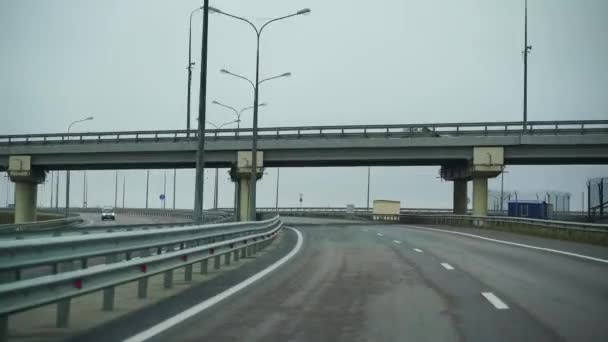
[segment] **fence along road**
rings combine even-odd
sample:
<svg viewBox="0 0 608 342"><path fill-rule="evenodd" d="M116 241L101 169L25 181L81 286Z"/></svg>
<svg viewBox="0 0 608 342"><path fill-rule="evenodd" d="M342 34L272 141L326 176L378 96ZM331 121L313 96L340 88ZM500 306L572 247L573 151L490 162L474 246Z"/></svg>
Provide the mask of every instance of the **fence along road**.
<svg viewBox="0 0 608 342"><path fill-rule="evenodd" d="M209 258L214 260L214 267L219 268L221 255L229 262L231 258L238 259L252 254L269 244L281 230L282 224L277 216L265 221L162 228L151 231L140 231L105 233L90 235L66 236L7 241L0 241L0 273L5 283L0 285L0 314L1 340L6 338L8 315L51 303L58 303L56 327L65 327L69 324L70 298L96 291L103 290L103 308L112 310L114 305L114 287L127 282L138 281L138 296L144 299L147 295L147 279L154 274L164 273L165 287L171 287L173 270L184 267L186 280L191 279L193 264L199 263L206 268ZM24 271L42 266L50 266L50 274L38 274L28 279L23 279ZM106 262L91 268L88 262L99 257L104 257ZM117 262L119 257L124 255L124 261Z"/></svg>

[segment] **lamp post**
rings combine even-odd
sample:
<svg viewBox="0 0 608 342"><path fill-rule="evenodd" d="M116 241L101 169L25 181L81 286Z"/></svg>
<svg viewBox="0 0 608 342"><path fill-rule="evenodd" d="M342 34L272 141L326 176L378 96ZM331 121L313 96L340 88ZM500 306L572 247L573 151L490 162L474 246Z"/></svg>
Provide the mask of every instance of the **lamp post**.
<svg viewBox="0 0 608 342"><path fill-rule="evenodd" d="M203 5L203 21L201 51L201 67L199 93L199 106L197 135L198 139L196 158L195 192L193 217L195 222L199 223L203 223L203 209L204 187L204 154L206 111L207 64L208 50L208 26L209 0L204 0Z"/></svg>
<svg viewBox="0 0 608 342"><path fill-rule="evenodd" d="M219 102L214 100L212 103L229 109L233 111L234 112L236 116L237 130L237 137L239 134L241 118L241 116L245 110L253 109L253 106L249 106L241 109L242 110L238 110L232 107ZM265 106L268 104L266 103L262 103L257 106L259 107Z"/></svg>
<svg viewBox="0 0 608 342"><path fill-rule="evenodd" d="M275 208L278 214L279 193L279 188L280 172L280 168L277 168L277 174L276 191L275 204Z"/></svg>
<svg viewBox="0 0 608 342"><path fill-rule="evenodd" d="M69 217L69 209L70 179L70 170L66 170L66 198L65 213L65 217ZM78 123L95 119L91 116L86 118L72 122L68 127L67 132L69 134L72 126L77 123ZM68 136L68 142L69 140L69 135Z"/></svg>
<svg viewBox="0 0 608 342"><path fill-rule="evenodd" d="M250 211L250 220L254 221L256 218L256 191L257 169L257 139L258 117L259 91L259 85L265 81L276 78L290 75L290 73L284 74L264 80L259 81L260 37L265 27L272 23L298 15L302 15L310 13L310 8L303 9L295 13L270 20L263 24L259 29L251 22L247 19L223 12L215 8L210 7L209 10L213 12L237 19L247 23L254 29L257 38L256 61L256 73L255 84L248 80L254 88L253 121L252 148L252 155L250 187L250 199L249 203Z"/></svg>
<svg viewBox="0 0 608 342"><path fill-rule="evenodd" d="M148 209L149 195L149 184L150 170L146 170L146 195L145 204L145 208Z"/></svg>
<svg viewBox="0 0 608 342"><path fill-rule="evenodd" d="M205 8L201 6L192 11L190 14L189 25L188 48L188 64L187 68L188 72L187 93L187 102L186 106L187 122L187 137L190 133L190 126L191 90L192 73L192 69L195 64L192 60L191 47L192 49L192 18L194 13Z"/></svg>
<svg viewBox="0 0 608 342"><path fill-rule="evenodd" d="M371 171L371 167L368 167L367 178L367 211L371 210L370 209L370 185Z"/></svg>
<svg viewBox="0 0 608 342"><path fill-rule="evenodd" d="M215 168L214 190L214 197L213 208L216 209L218 208L218 182L219 184L218 168ZM238 123L238 119L237 121L233 121L221 124L219 126L211 122L207 121L207 123L213 126L217 129L219 129L223 128L223 127L234 123Z"/></svg>
<svg viewBox="0 0 608 342"><path fill-rule="evenodd" d="M523 127L525 131L527 124L527 117L528 119L527 110L527 66L528 54L532 51L532 46L528 45L527 30L528 26L527 13L527 0L525 0L525 26L524 49L523 53L524 63L524 87L523 110Z"/></svg>
<svg viewBox="0 0 608 342"><path fill-rule="evenodd" d="M49 174L51 179L50 190L50 197L49 208L53 209L53 204L54 186L54 175L52 171L50 171ZM8 184L7 186L7 192L8 190Z"/></svg>

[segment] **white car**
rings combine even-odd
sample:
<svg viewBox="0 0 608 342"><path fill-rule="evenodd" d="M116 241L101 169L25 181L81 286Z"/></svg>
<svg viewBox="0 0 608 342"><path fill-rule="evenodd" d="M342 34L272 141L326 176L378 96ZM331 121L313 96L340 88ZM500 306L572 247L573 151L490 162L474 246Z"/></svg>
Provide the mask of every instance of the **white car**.
<svg viewBox="0 0 608 342"><path fill-rule="evenodd" d="M102 209L101 219L102 221L106 220L106 219L115 221L116 218L115 217L114 208L112 207L105 207L103 208Z"/></svg>

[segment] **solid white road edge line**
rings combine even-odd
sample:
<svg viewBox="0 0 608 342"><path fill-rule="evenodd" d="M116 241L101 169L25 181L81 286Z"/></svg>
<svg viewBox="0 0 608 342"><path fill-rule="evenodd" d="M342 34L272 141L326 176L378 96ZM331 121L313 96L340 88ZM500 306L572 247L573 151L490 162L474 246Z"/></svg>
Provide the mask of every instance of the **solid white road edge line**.
<svg viewBox="0 0 608 342"><path fill-rule="evenodd" d="M197 314L209 308L254 283L275 270L294 256L299 252L303 244L303 237L300 231L294 228L286 227L292 230L297 234L297 241L296 245L288 254L265 269L254 275L248 278L242 282L212 297L207 299L192 307L131 337L124 340L124 342L141 342L153 337Z"/></svg>
<svg viewBox="0 0 608 342"><path fill-rule="evenodd" d="M402 242L397 240L393 240L394 243L401 244Z"/></svg>
<svg viewBox="0 0 608 342"><path fill-rule="evenodd" d="M441 263L442 268L443 267L447 270L454 270L454 267L447 263Z"/></svg>
<svg viewBox="0 0 608 342"><path fill-rule="evenodd" d="M508 309L509 307L501 300L491 292L483 292L481 293L496 309L501 310Z"/></svg>
<svg viewBox="0 0 608 342"><path fill-rule="evenodd" d="M410 225L405 225L403 226L419 229L426 230L435 231L465 236L471 237L484 240L510 245L532 249L550 252L558 254L566 255L570 256L604 263L608 263L608 260L575 253L552 249L548 248L529 245L507 241L490 238L472 234L452 231L440 229L432 228Z"/></svg>
<svg viewBox="0 0 608 342"><path fill-rule="evenodd" d="M413 250L417 252L422 253L423 251L422 250L418 248L414 248Z"/></svg>

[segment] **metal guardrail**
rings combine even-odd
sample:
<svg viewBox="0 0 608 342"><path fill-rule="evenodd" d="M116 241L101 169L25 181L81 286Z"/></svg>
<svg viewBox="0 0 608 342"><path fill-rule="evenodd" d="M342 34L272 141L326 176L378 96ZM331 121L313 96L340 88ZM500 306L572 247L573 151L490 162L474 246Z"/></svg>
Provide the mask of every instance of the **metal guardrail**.
<svg viewBox="0 0 608 342"><path fill-rule="evenodd" d="M206 271L208 259L215 258L215 268L219 268L220 256L224 255L228 264L233 255L235 260L252 254L269 244L281 229L282 224L278 216L265 221L167 228L150 231L127 232L89 236L74 236L12 241L0 241L0 272L7 281L6 275L12 275L12 281L0 285L0 326L6 326L9 315L58 301L57 327L67 327L70 298L104 289L103 309L112 309L114 304L114 286L138 280L138 297L145 298L147 294L147 281L149 277L161 273L165 273L165 287L171 287L173 270L184 267L186 280L191 280L193 264L201 262L201 269ZM23 272L29 269L38 272L32 278L22 279ZM50 266L52 274L40 274L40 266ZM99 257L105 257L105 262L91 267L89 261L99 260ZM118 255L125 255L124 261L117 262ZM74 264L80 264L81 269L73 270ZM0 341L4 336L5 332L0 331ZM62 266L67 269L62 273Z"/></svg>
<svg viewBox="0 0 608 342"><path fill-rule="evenodd" d="M496 122L407 124L379 125L312 126L274 127L258 128L259 139L321 137L393 137L397 138L422 137L463 136L471 135L478 136L533 135L588 134L608 134L608 120L573 120L569 121L528 121L525 127L522 122ZM197 140L197 130L149 130L142 131L98 132L36 134L0 135L0 145L55 144L72 144L114 142L160 142ZM205 137L209 139L232 138L249 138L252 134L252 129L248 128L240 129L214 129L205 131Z"/></svg>
<svg viewBox="0 0 608 342"><path fill-rule="evenodd" d="M78 216L66 218L33 222L14 224L6 224L0 225L0 235L15 233L18 233L26 231L38 231L55 229L63 227L67 227L82 223L83 219Z"/></svg>
<svg viewBox="0 0 608 342"><path fill-rule="evenodd" d="M488 226L507 227L517 225L523 225L531 227L536 227L560 229L602 233L608 237L608 224L600 224L576 222L538 219L516 217L500 216L483 216L461 215L400 215L402 222L404 218L420 218L429 220L439 224L443 223L450 224L463 224L483 227Z"/></svg>

